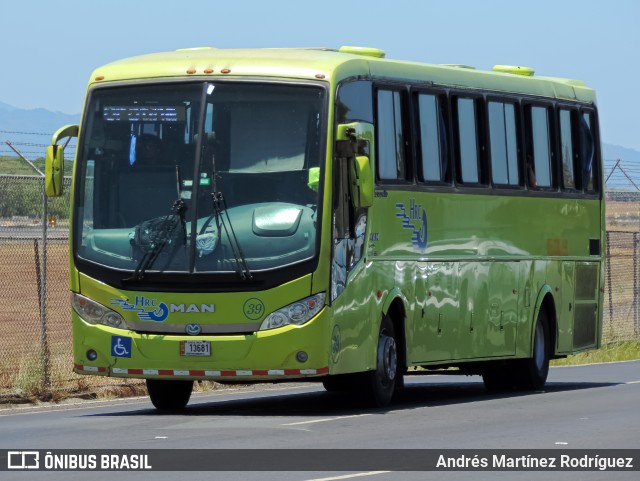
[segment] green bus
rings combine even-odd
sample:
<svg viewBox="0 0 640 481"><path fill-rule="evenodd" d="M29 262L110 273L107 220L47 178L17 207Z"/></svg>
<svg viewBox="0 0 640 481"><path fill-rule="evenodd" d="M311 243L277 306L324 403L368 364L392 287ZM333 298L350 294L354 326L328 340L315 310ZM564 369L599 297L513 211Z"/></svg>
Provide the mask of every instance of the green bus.
<svg viewBox="0 0 640 481"><path fill-rule="evenodd" d="M152 403L159 409L184 409L197 379L230 382L320 381L328 391L356 391L375 406L386 406L407 375L440 372L481 375L488 390L543 388L551 359L598 347L601 342L605 224L598 122L594 91L578 80L534 76L532 68L499 65L486 72L462 65L437 65L391 60L376 48L343 47L336 49L188 49L129 58L100 67L91 75L81 125L63 127L54 135L46 157L46 189L49 196L61 195L65 137L78 137L73 185L70 260L74 370L80 374L145 379Z"/></svg>

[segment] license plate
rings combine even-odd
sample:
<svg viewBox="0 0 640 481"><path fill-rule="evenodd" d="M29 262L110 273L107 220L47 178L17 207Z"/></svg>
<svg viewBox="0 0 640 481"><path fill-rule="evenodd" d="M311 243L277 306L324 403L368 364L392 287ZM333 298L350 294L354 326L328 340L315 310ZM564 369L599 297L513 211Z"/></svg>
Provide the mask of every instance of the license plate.
<svg viewBox="0 0 640 481"><path fill-rule="evenodd" d="M186 341L180 341L180 352L181 356L211 356L211 346L210 341L198 340L190 340Z"/></svg>

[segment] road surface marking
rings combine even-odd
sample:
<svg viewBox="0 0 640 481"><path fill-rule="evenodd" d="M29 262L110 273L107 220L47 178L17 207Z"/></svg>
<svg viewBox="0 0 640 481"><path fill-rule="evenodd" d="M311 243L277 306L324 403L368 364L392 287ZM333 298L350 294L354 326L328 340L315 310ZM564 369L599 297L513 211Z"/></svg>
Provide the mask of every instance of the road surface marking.
<svg viewBox="0 0 640 481"><path fill-rule="evenodd" d="M374 475L390 473L390 471L373 471L371 472L367 472L351 474L332 477L318 478L306 481L330 481L347 479L366 476L372 476Z"/></svg>
<svg viewBox="0 0 640 481"><path fill-rule="evenodd" d="M624 383L626 384L636 384L640 383L640 380L636 381L632 381Z"/></svg>
<svg viewBox="0 0 640 481"><path fill-rule="evenodd" d="M355 415L343 416L338 417L321 419L306 421L282 424L282 426L295 426L299 425L310 424L340 420L344 419L360 417L366 416L370 416L373 414L359 414ZM341 479L339 478L326 478L329 479Z"/></svg>

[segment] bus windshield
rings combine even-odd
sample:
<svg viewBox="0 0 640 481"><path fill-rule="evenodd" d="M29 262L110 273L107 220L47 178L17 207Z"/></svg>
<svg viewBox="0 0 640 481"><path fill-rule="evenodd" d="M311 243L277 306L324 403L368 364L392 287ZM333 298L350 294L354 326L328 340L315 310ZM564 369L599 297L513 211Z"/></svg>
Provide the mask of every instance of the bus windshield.
<svg viewBox="0 0 640 481"><path fill-rule="evenodd" d="M81 139L74 223L77 259L142 276L147 272L238 272L242 274L281 267L313 258L316 253L316 223L321 162L324 89L313 86L244 82L170 84L96 89L89 97Z"/></svg>

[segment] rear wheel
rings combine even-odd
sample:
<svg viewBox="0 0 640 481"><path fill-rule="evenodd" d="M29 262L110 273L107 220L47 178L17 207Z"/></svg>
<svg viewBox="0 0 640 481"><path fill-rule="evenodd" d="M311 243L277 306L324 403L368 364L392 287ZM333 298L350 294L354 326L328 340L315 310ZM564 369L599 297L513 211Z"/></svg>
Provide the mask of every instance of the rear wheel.
<svg viewBox="0 0 640 481"><path fill-rule="evenodd" d="M158 410L181 410L186 406L190 398L193 388L193 381L175 380L169 380L147 379L146 383L148 391L152 403Z"/></svg>
<svg viewBox="0 0 640 481"><path fill-rule="evenodd" d="M389 317L385 316L382 321L379 334L376 361L376 369L365 373L363 378L364 384L364 390L368 400L375 406L379 407L383 407L389 404L393 396L396 384L401 384L397 376L401 376L398 367L398 357L396 337L394 327Z"/></svg>
<svg viewBox="0 0 640 481"><path fill-rule="evenodd" d="M533 354L531 358L519 361L514 367L514 376L516 387L523 390L538 390L544 388L548 374L551 349L548 322L546 309L542 307L539 313L534 338Z"/></svg>
<svg viewBox="0 0 640 481"><path fill-rule="evenodd" d="M548 374L551 348L546 308L542 307L538 316L534 337L533 354L531 358L511 361L500 367L489 369L482 374L485 387L490 391L505 391L514 389L527 390L538 390L544 387Z"/></svg>

